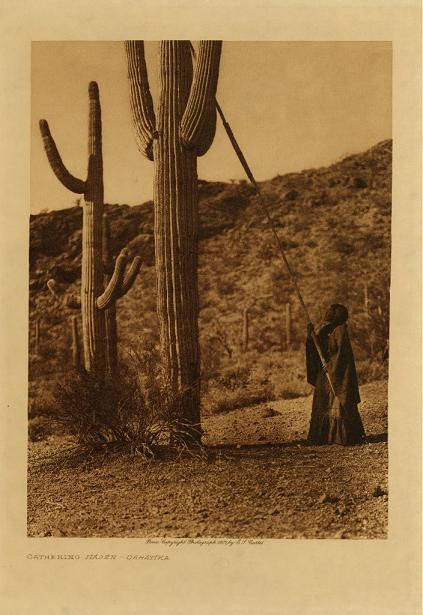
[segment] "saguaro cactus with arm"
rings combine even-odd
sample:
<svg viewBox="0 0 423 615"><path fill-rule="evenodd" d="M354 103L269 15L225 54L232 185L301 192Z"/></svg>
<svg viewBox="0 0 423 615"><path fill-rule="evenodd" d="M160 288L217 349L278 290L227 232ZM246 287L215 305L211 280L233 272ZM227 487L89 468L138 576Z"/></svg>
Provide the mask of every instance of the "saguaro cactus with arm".
<svg viewBox="0 0 423 615"><path fill-rule="evenodd" d="M89 82L89 127L88 150L88 168L87 179L83 181L70 174L63 163L46 120L40 120L40 129L46 153L52 169L59 181L67 188L73 192L84 195L82 246L81 301L85 370L103 378L108 368L106 332L104 310L108 310L130 287L138 272L140 263L137 256L125 277L125 269L127 262L127 254L124 250L116 260L114 270L104 290L104 280L102 242L103 226L102 222L104 205L103 198L103 171L101 109L97 82Z"/></svg>
<svg viewBox="0 0 423 615"><path fill-rule="evenodd" d="M197 64L193 73L190 41L161 41L160 46L160 94L157 125L148 81L143 41L130 41L125 44L127 56L132 112L140 152L155 163L154 199L155 221L155 247L158 302L158 313L163 363L173 392L181 398L181 418L193 425L200 424L200 358L199 354L197 261L198 257L198 212L197 157L206 153L213 140L216 122L215 98L221 50L221 41L200 41Z"/></svg>

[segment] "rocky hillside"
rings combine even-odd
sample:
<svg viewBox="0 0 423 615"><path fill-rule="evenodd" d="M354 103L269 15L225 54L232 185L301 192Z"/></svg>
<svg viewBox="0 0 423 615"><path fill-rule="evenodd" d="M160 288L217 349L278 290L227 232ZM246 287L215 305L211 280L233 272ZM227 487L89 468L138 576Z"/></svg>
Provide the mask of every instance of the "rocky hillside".
<svg viewBox="0 0 423 615"><path fill-rule="evenodd" d="M296 274L313 319L318 320L325 306L334 301L345 303L350 308L352 337L363 356L383 352L386 343L389 307L392 141L383 141L364 153L349 156L325 168L312 169L277 177L261 183L267 204ZM295 350L303 341L304 319L270 231L252 188L247 182L227 183L200 181L200 255L199 278L201 308L200 325L204 369L218 372L222 365L240 356L244 308L250 306L249 354L259 363L267 354L285 350L285 304L290 301L292 313L292 345ZM44 355L42 363L35 361L29 375L53 374L66 366L69 338L68 318L72 312L56 302L46 288L46 280L54 278L63 291L77 293L80 273L82 208L77 207L30 216L30 355L34 353L33 322L40 317ZM157 343L155 307L153 209L151 201L138 206L110 204L106 206L111 223L115 254L126 244L132 254L141 256L143 264L138 281L129 294L119 302L118 312L122 351L130 346L135 348ZM364 313L365 282L367 286L369 317Z"/></svg>

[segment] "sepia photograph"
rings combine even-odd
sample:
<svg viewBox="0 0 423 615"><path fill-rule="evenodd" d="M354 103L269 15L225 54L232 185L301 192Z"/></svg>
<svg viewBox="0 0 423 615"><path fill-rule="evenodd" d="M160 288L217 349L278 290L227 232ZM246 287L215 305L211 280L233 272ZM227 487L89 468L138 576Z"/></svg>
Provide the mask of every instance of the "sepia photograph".
<svg viewBox="0 0 423 615"><path fill-rule="evenodd" d="M271 0L140 0L45 0L35 3L5 1L1 8L2 114L2 175L0 299L0 395L3 414L0 444L0 612L9 615L298 615L417 615L421 612L422 522L422 123L421 0L368 0L356 6L347 1Z"/></svg>
<svg viewBox="0 0 423 615"><path fill-rule="evenodd" d="M388 539L388 390L390 322L392 171L392 45L390 41L270 41L190 40L62 41L33 41L31 49L31 159L29 253L27 533L28 537L259 539Z"/></svg>

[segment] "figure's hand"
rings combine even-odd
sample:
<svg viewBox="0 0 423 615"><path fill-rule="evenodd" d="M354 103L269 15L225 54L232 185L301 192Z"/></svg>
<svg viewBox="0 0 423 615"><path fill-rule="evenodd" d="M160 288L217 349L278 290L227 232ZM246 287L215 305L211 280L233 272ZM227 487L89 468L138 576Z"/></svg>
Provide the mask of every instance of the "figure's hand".
<svg viewBox="0 0 423 615"><path fill-rule="evenodd" d="M307 332L308 336L312 336L311 335L314 330L314 326L310 321L307 325Z"/></svg>

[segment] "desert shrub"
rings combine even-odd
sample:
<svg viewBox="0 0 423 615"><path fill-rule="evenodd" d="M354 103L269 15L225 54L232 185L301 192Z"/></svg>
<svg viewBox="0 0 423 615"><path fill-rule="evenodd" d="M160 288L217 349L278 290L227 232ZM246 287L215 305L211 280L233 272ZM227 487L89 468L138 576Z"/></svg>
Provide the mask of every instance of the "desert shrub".
<svg viewBox="0 0 423 615"><path fill-rule="evenodd" d="M267 353L261 360L256 363L252 372L252 379L263 384L267 383L272 387L274 395L274 399L292 399L297 397L306 396L310 393L310 387L306 380L306 371L304 350L292 350L288 352L277 352Z"/></svg>
<svg viewBox="0 0 423 615"><path fill-rule="evenodd" d="M273 244L266 241L258 245L257 252L257 258L263 261L267 264L275 259L276 255L276 249Z"/></svg>
<svg viewBox="0 0 423 615"><path fill-rule="evenodd" d="M205 414L212 414L249 406L277 399L291 399L309 395L312 389L306 380L304 351L281 352L276 350L262 354L253 349L247 353L237 362L230 362L222 367L218 376L209 382L208 390L204 392L202 408Z"/></svg>
<svg viewBox="0 0 423 615"><path fill-rule="evenodd" d="M230 280L222 278L217 279L217 289L216 287L217 292L220 296L223 295L230 295L234 293L236 288L234 282Z"/></svg>
<svg viewBox="0 0 423 615"><path fill-rule="evenodd" d="M53 433L52 425L51 424L46 417L40 416L36 416L28 421L28 439L32 442L40 441L44 440Z"/></svg>
<svg viewBox="0 0 423 615"><path fill-rule="evenodd" d="M208 336L208 343L210 348L213 347L216 352L220 352L220 354L226 356L231 360L236 347L233 337L230 332L230 327L222 325L221 323L217 322L210 327L210 333ZM208 369L203 359L203 373Z"/></svg>
<svg viewBox="0 0 423 615"><path fill-rule="evenodd" d="M377 380L383 380L388 378L388 361L377 360L373 358L367 358L356 363L358 381L360 386L361 385Z"/></svg>
<svg viewBox="0 0 423 615"><path fill-rule="evenodd" d="M45 329L49 328L63 323L63 314L61 310L45 310L42 315L42 324Z"/></svg>
<svg viewBox="0 0 423 615"><path fill-rule="evenodd" d="M230 365L226 367L221 371L216 380L223 387L232 390L234 390L240 387L245 387L248 383L250 379L251 374L250 369L247 365L236 364L234 365Z"/></svg>
<svg viewBox="0 0 423 615"><path fill-rule="evenodd" d="M204 414L216 414L254 405L274 399L273 387L269 386L263 387L245 386L234 389L230 389L218 386L210 387L203 400L203 410Z"/></svg>
<svg viewBox="0 0 423 615"><path fill-rule="evenodd" d="M206 338L201 344L201 375L202 391L207 386L209 381L218 377L221 368L222 356L222 351L220 345L215 338Z"/></svg>
<svg viewBox="0 0 423 615"><path fill-rule="evenodd" d="M252 377L252 367L256 353L250 352L235 361L228 358L226 363L222 365L217 375L209 380L207 388L202 388L202 405L203 413L208 414L213 414L241 408L253 405L274 399L273 385L268 382L262 382L257 379Z"/></svg>
<svg viewBox="0 0 423 615"><path fill-rule="evenodd" d="M367 188L368 184L366 180L359 176L355 177L352 183L353 183L354 188L359 189Z"/></svg>
<svg viewBox="0 0 423 615"><path fill-rule="evenodd" d="M30 391L31 396L28 403L28 415L30 419L38 417L46 417L50 416L53 410L55 403L54 397L48 387L49 386L43 387L38 386L36 391Z"/></svg>
<svg viewBox="0 0 423 615"><path fill-rule="evenodd" d="M39 358L43 360L43 361L47 361L53 359L57 356L57 349L53 343L48 343L48 341L44 341L40 344L39 353Z"/></svg>
<svg viewBox="0 0 423 615"><path fill-rule="evenodd" d="M302 397L304 396L303 392L297 389L298 390L284 386L286 387L282 387L278 393L277 398L280 399L293 399L297 398Z"/></svg>
<svg viewBox="0 0 423 615"><path fill-rule="evenodd" d="M130 359L121 367L119 375L102 383L92 375L75 373L56 385L55 396L56 406L52 416L55 421L65 427L72 435L76 436L79 445L90 450L111 445L126 448L132 453L141 455L147 458L153 457L165 446L180 452L197 443L200 426L191 426L179 417L184 395L189 395L189 391L184 391L180 397L174 397L151 357L130 353Z"/></svg>

